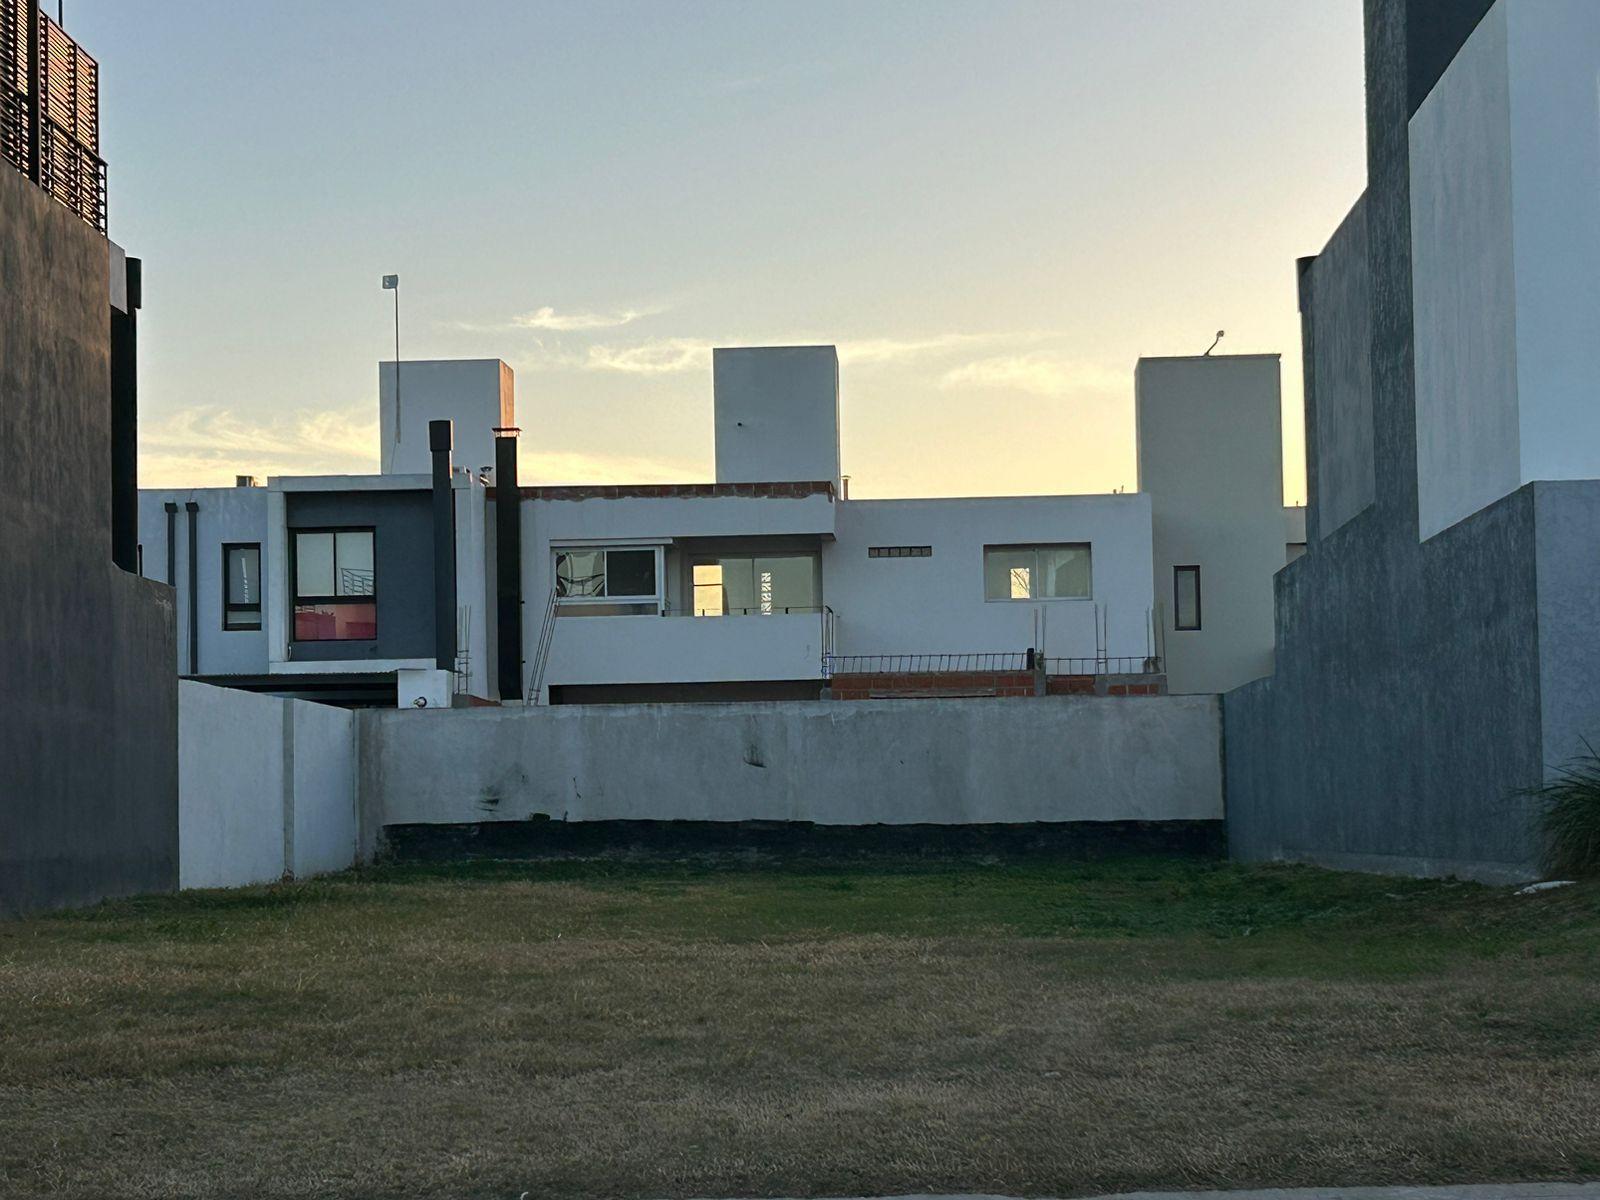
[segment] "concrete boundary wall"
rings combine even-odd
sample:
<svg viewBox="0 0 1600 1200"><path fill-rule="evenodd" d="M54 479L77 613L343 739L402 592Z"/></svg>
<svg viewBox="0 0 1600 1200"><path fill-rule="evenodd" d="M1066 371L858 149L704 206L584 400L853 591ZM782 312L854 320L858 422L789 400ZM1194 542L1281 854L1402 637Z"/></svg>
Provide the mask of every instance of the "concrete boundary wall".
<svg viewBox="0 0 1600 1200"><path fill-rule="evenodd" d="M403 711L370 709L357 715L362 747L360 781L364 854L376 850L383 826L529 821L778 821L838 825L907 824L954 825L1118 821L1216 821L1223 816L1219 703L1216 696L1076 698L754 703L735 705L627 705Z"/></svg>
<svg viewBox="0 0 1600 1200"><path fill-rule="evenodd" d="M357 844L355 721L351 711L308 702L260 695L186 680L179 682L179 884L180 888L232 887L341 870L354 864Z"/></svg>

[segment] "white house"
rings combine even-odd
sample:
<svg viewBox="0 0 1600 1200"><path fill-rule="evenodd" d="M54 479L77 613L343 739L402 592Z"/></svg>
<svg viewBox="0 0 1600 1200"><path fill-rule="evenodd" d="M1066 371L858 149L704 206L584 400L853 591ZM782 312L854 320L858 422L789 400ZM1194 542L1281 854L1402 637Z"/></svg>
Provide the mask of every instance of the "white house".
<svg viewBox="0 0 1600 1200"><path fill-rule="evenodd" d="M359 703L395 703L397 673L452 664L457 695L538 703L817 698L847 678L872 680L873 695L1010 694L1000 676L1030 671L1045 692L1054 680L1138 676L1156 691L1170 659L1173 690L1213 692L1271 670L1271 576L1294 538L1281 501L1277 357L1145 360L1139 370L1140 491L1131 494L847 501L840 490L838 357L832 346L719 349L712 356L716 481L673 485L516 486L511 370L497 360L379 364L384 472L374 476L272 478L265 487L141 492L141 550L146 571L178 587L182 672L218 682ZM440 649L434 508L428 428L452 419L457 462L450 478L455 615L449 654ZM497 519L514 493L517 521Z"/></svg>

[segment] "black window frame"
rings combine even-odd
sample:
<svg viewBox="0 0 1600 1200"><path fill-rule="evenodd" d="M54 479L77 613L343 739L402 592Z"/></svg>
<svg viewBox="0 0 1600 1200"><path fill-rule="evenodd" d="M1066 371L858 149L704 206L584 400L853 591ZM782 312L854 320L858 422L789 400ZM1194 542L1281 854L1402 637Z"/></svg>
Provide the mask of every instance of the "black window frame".
<svg viewBox="0 0 1600 1200"><path fill-rule="evenodd" d="M1174 569L1174 590L1173 627L1176 632L1190 632L1201 631L1203 624L1202 579L1200 564L1175 564ZM1194 623L1190 625L1181 623L1181 606L1180 580L1184 573L1192 573L1194 580Z"/></svg>
<svg viewBox="0 0 1600 1200"><path fill-rule="evenodd" d="M264 572L262 568L262 545L258 542L223 542L221 546L221 568L222 576L221 599L221 620L223 632L259 632L263 627L263 608L259 598L264 592ZM230 553L234 550L246 550L255 549L258 575L257 584L258 600L254 605L233 604L228 591L231 580L229 569ZM233 624L232 619L235 613L254 614L255 624Z"/></svg>
<svg viewBox="0 0 1600 1200"><path fill-rule="evenodd" d="M370 638L313 639L318 642L377 642L378 602L377 579L378 548L377 527L370 525L346 525L341 526L314 526L290 528L289 564L290 590L291 599L289 616L290 640L298 642L304 640L293 637L294 617L300 606L333 605L360 603L372 603L373 609L374 636ZM360 595L302 596L298 590L298 552L300 534L368 533L372 542L372 592ZM337 581L337 537L334 541L334 574Z"/></svg>

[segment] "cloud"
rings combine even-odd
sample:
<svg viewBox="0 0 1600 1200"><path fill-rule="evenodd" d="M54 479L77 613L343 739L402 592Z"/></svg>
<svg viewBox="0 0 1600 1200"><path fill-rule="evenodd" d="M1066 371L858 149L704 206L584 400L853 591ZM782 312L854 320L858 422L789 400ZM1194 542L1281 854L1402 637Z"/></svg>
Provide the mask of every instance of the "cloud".
<svg viewBox="0 0 1600 1200"><path fill-rule="evenodd" d="M523 484L635 484L703 482L709 478L705 464L696 467L689 463L644 456L600 455L569 451L550 450L530 452L525 446L519 454L519 478Z"/></svg>
<svg viewBox="0 0 1600 1200"><path fill-rule="evenodd" d="M1131 373L1112 369L1096 364L1066 359L1046 354L1024 354L979 359L948 370L941 378L940 387L948 389L963 388L1015 390L1042 396L1059 396L1073 393L1122 391L1131 388Z"/></svg>
<svg viewBox="0 0 1600 1200"><path fill-rule="evenodd" d="M666 338L653 340L625 347L592 345L582 363L584 369L612 371L638 375L657 375L692 370L709 370L713 343L704 340L684 338Z"/></svg>
<svg viewBox="0 0 1600 1200"><path fill-rule="evenodd" d="M561 312L548 305L525 313L514 315L507 321L495 323L482 323L459 321L444 323L445 327L467 332L501 332L513 330L529 330L560 333L576 333L624 327L646 317L657 315L666 310L660 308L640 309L627 309L610 312L580 311Z"/></svg>
<svg viewBox="0 0 1600 1200"><path fill-rule="evenodd" d="M298 410L267 420L254 420L218 405L197 406L140 424L140 485L171 488L228 485L239 475L370 473L377 468L378 432L376 414L364 408L341 410Z"/></svg>
<svg viewBox="0 0 1600 1200"><path fill-rule="evenodd" d="M647 316L656 315L660 310L625 310L611 313L583 312L558 313L552 306L545 306L536 310L513 317L511 327L559 332L571 332L622 327Z"/></svg>
<svg viewBox="0 0 1600 1200"><path fill-rule="evenodd" d="M956 352L981 346L1034 341L1045 335L1027 332L1003 332L975 334L950 333L903 339L882 338L851 340L838 343L841 364L854 365L900 362L920 358L943 357Z"/></svg>

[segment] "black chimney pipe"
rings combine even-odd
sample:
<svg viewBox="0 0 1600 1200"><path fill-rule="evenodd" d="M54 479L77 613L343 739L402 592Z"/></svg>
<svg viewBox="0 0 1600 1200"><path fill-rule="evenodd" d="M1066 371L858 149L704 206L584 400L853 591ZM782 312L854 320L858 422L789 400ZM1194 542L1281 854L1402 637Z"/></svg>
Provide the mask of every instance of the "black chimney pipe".
<svg viewBox="0 0 1600 1200"><path fill-rule="evenodd" d="M187 558L188 568L188 590L187 606L189 654L188 659L188 675L198 675L198 540L197 516L199 509L198 503L192 500L185 503L188 529Z"/></svg>
<svg viewBox="0 0 1600 1200"><path fill-rule="evenodd" d="M454 671L456 655L456 624L455 531L451 452L453 440L453 423L447 419L429 421L429 442L432 459L432 508L434 543L434 577L436 665L439 670Z"/></svg>
<svg viewBox="0 0 1600 1200"><path fill-rule="evenodd" d="M142 262L136 258L125 259L126 310L120 310L113 304L110 309L110 424L111 446L111 552L114 564L130 574L138 571L137 388L137 312L142 302Z"/></svg>
<svg viewBox="0 0 1600 1200"><path fill-rule="evenodd" d="M521 511L517 451L519 430L514 427L495 428L495 476L497 640L498 693L501 700L516 700L522 697Z"/></svg>

